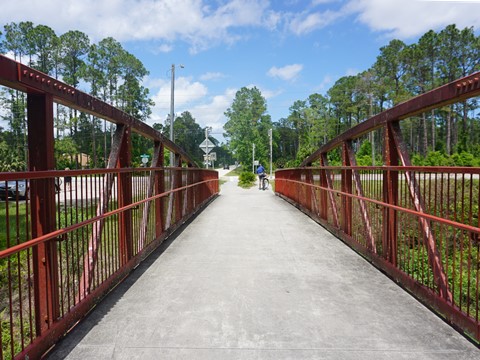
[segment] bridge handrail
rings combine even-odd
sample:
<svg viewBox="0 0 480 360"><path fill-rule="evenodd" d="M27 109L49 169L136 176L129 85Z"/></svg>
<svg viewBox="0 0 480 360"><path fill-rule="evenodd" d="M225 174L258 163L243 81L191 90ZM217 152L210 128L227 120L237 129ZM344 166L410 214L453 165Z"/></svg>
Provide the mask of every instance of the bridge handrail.
<svg viewBox="0 0 480 360"><path fill-rule="evenodd" d="M153 128L108 104L47 75L0 55L0 85L27 93L26 112L28 159L28 171L7 173L0 172L0 279L0 359L39 358L149 254L177 229L210 202L219 193L218 172L199 168L186 152ZM88 113L116 124L111 143L111 150L104 169L75 170L55 170L54 131L54 102ZM150 167L132 168L132 131L152 140L153 154ZM173 167L164 166L166 148L173 152Z"/></svg>
<svg viewBox="0 0 480 360"><path fill-rule="evenodd" d="M402 120L439 107L464 101L470 98L480 96L480 72L476 72L397 105L353 127L319 148L296 168L282 169L275 172L275 189L276 193L302 210L329 230L387 274L448 322L480 345L480 167L413 166L400 126ZM385 134L382 141L384 166L358 166L352 140L382 128ZM340 166L331 166L328 162L328 153L340 148L342 162ZM318 159L319 165L312 166Z"/></svg>
<svg viewBox="0 0 480 360"><path fill-rule="evenodd" d="M322 146L302 162L300 168L309 165L316 160L320 158L322 153L326 153L338 147L346 141L355 139L367 133L382 127L388 123L399 121L432 109L454 103L473 97L480 95L480 71L473 74L457 80L403 102L374 116L359 124L351 128Z"/></svg>

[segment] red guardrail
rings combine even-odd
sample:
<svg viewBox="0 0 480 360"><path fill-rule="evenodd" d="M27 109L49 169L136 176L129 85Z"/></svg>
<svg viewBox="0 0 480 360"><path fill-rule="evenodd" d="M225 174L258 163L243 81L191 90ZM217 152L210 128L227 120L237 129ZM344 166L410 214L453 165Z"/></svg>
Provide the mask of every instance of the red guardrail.
<svg viewBox="0 0 480 360"><path fill-rule="evenodd" d="M2 286L0 292L1 342L0 359L6 359L27 357L36 359L95 305L101 297L120 281L170 234L218 193L218 172L191 168L141 168L136 169L57 171L14 173L0 173L0 228L5 229L0 235L0 279ZM35 202L42 201L34 189L39 186L50 186L54 191L52 230L39 236L32 235L32 226L38 223ZM10 194L1 192L4 187L10 188Z"/></svg>
<svg viewBox="0 0 480 360"><path fill-rule="evenodd" d="M0 359L24 358L37 359L80 319L114 286L170 234L218 193L218 172L199 169L185 151L151 127L114 107L47 75L0 55L0 85L26 93L26 116L28 172L0 173L0 223ZM106 169L63 171L55 171L54 140L54 107L55 102L116 124ZM150 168L134 169L131 164L132 132L150 140L153 154ZM170 149L176 168L164 168L164 149Z"/></svg>
<svg viewBox="0 0 480 360"><path fill-rule="evenodd" d="M372 117L324 145L304 161L301 168L275 171L275 192L297 206L339 237L385 272L463 333L480 343L479 301L480 265L480 168L442 167L412 167L399 123L403 120L430 110L480 95L480 73L475 73L412 99ZM383 157L385 166L357 167L353 141L370 132L383 130ZM328 166L328 153L341 150L342 166ZM319 167L309 167L317 160Z"/></svg>
<svg viewBox="0 0 480 360"><path fill-rule="evenodd" d="M480 168L381 167L326 167L320 168L289 169L276 172L275 191L300 208L368 259L446 319L478 342L480 341L480 321L479 317L480 275Z"/></svg>

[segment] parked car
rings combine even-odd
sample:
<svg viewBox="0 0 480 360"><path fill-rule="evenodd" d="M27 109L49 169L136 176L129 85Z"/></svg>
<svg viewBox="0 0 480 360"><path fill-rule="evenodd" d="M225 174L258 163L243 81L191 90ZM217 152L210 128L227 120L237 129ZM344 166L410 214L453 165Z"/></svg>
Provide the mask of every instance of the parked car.
<svg viewBox="0 0 480 360"><path fill-rule="evenodd" d="M0 199L13 198L18 198L22 199L26 198L28 191L27 180L13 180L11 181L0 181Z"/></svg>
<svg viewBox="0 0 480 360"><path fill-rule="evenodd" d="M223 169L229 169L229 165L228 164L224 164Z"/></svg>

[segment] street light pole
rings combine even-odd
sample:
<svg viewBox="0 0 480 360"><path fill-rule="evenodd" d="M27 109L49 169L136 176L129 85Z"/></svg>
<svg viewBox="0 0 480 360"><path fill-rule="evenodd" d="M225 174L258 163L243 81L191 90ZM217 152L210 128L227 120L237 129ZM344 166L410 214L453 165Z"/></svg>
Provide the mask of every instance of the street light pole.
<svg viewBox="0 0 480 360"><path fill-rule="evenodd" d="M270 178L272 178L272 131L274 130L270 129L268 131L269 138L270 152Z"/></svg>
<svg viewBox="0 0 480 360"><path fill-rule="evenodd" d="M173 143L174 141L174 90L175 84L174 86L175 80L175 64L171 64L171 93L170 114L170 139ZM175 166L175 157L173 151L171 151L170 158L170 166L173 167ZM184 66L180 64L180 68L184 68Z"/></svg>

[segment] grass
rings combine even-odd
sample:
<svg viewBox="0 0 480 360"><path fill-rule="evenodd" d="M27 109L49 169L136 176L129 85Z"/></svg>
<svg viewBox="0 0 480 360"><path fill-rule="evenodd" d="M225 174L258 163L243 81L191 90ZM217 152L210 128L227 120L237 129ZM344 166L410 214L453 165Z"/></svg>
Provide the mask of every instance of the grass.
<svg viewBox="0 0 480 360"><path fill-rule="evenodd" d="M8 211L9 233L9 239L16 238L21 242L25 241L26 237L26 203L21 203L9 202ZM6 223L7 217L7 203L2 201L0 204L0 229L7 229ZM0 250L7 249L7 232L8 231L4 230L0 232ZM12 243L9 245L13 245Z"/></svg>

